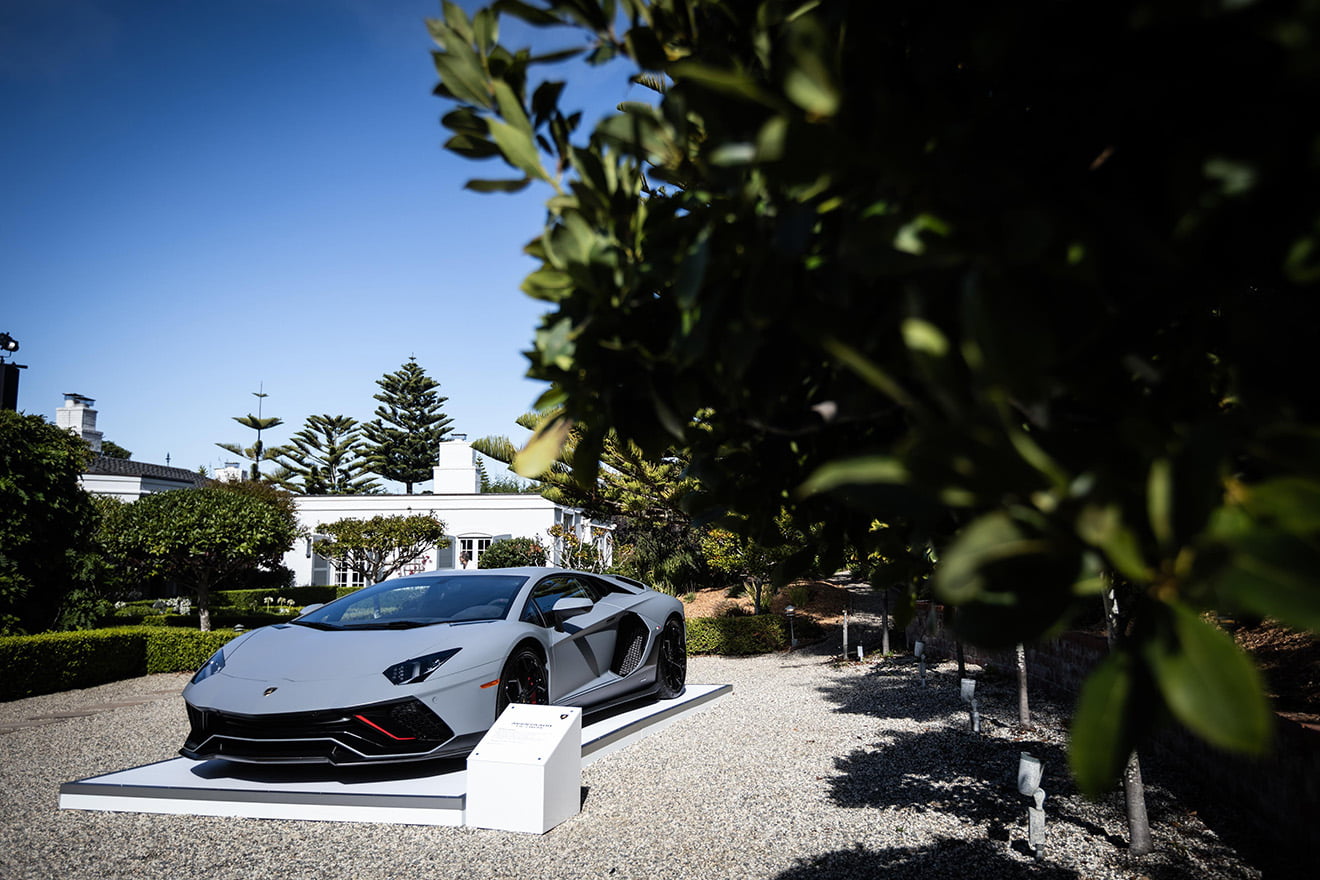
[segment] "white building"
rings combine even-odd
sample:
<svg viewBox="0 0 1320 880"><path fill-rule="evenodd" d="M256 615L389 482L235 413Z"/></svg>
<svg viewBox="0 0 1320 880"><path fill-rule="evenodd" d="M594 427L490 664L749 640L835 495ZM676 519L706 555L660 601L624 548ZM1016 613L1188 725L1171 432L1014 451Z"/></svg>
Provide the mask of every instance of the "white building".
<svg viewBox="0 0 1320 880"><path fill-rule="evenodd" d="M97 454L79 480L82 486L89 493L111 496L126 502L134 501L147 494L172 490L196 488L208 482L207 478L186 469L110 457L101 455L103 434L96 428L97 414L94 399L75 393L66 393L63 406L56 409L56 425L81 437Z"/></svg>
<svg viewBox="0 0 1320 880"><path fill-rule="evenodd" d="M474 450L465 438L442 442L434 472L434 494L404 495L350 495L296 496L298 517L307 534L282 562L295 573L295 584L361 586L351 573L315 552L319 525L342 519L366 519L376 516L402 516L430 514L445 523L449 544L443 548L434 548L400 574L460 567L461 554L467 553L470 567L476 567L482 553L496 540L514 537L538 539L548 550L548 564L563 564L563 545L548 534L557 525L573 532L585 543L594 542L607 563L612 553L611 528L590 522L580 510L554 503L537 494L479 493L480 477Z"/></svg>
<svg viewBox="0 0 1320 880"><path fill-rule="evenodd" d="M593 544L606 564L612 559L612 527L590 522L580 510L553 503L538 494L481 493L476 454L464 436L441 443L433 473L434 494L411 495L347 495L295 496L299 522L310 537L300 540L282 562L295 573L295 585L354 585L354 575L314 552L319 525L343 519L368 519L375 516L433 515L446 524L448 546L432 549L403 573L460 567L460 555L466 553L471 567L476 567L481 554L496 540L513 537L534 538L547 548L549 565L565 564L563 541L548 534L554 526L562 526L585 544ZM211 480L189 470L97 455L81 479L84 489L95 494L108 495L130 502L153 492L200 487ZM64 405L57 410L57 424L84 438L99 451L102 435L96 428L95 400L78 394L66 394ZM217 480L243 479L245 474L235 463L215 471Z"/></svg>

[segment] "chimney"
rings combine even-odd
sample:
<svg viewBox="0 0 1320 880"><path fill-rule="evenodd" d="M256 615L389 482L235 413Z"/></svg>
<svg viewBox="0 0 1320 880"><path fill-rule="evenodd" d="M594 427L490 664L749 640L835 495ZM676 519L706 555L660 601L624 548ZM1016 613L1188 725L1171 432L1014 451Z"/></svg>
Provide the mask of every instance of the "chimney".
<svg viewBox="0 0 1320 880"><path fill-rule="evenodd" d="M433 472L433 490L435 494L474 494L480 492L480 478L476 463L476 455L465 435L457 434L454 439L442 441L439 445L438 463Z"/></svg>
<svg viewBox="0 0 1320 880"><path fill-rule="evenodd" d="M97 411L91 408L95 403L94 399L75 393L65 393L64 405L56 409L56 422L57 426L68 430L82 438L97 454L101 453L103 432L96 430Z"/></svg>

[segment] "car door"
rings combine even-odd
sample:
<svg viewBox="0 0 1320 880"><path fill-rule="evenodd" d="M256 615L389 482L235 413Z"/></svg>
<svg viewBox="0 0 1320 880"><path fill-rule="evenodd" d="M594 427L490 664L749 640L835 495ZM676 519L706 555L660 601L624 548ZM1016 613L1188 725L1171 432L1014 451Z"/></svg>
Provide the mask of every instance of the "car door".
<svg viewBox="0 0 1320 880"><path fill-rule="evenodd" d="M548 577L533 588L522 619L546 627L548 637L551 699L555 701L590 687L608 672L614 649L615 633L619 609L598 603L599 593L588 579L566 574ZM572 617L556 628L552 609L555 603L564 598L585 598L595 603L589 612Z"/></svg>

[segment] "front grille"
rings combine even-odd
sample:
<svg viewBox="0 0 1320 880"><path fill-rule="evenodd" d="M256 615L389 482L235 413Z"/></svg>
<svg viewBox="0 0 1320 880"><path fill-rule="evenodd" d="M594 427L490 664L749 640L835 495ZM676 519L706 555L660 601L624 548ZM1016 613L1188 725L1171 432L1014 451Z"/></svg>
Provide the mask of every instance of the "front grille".
<svg viewBox="0 0 1320 880"><path fill-rule="evenodd" d="M426 757L453 738L452 729L418 699L408 698L400 701L346 709L263 715L245 715L187 706L191 730L182 750L189 757L261 762L322 761L341 764Z"/></svg>

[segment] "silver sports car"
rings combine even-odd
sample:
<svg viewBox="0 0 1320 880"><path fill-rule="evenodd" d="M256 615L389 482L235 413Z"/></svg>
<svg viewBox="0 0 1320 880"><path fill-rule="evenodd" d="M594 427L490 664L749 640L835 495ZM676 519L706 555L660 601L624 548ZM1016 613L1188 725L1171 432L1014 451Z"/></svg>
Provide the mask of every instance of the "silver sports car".
<svg viewBox="0 0 1320 880"><path fill-rule="evenodd" d="M669 699L683 692L686 672L685 622L682 602L629 579L560 569L526 568L431 572L386 581L305 612L291 621L257 629L234 639L213 655L183 690L192 729L180 753L191 758L270 763L324 762L347 764L409 761L461 756L470 751L509 702L542 703L599 709L651 695Z"/></svg>

